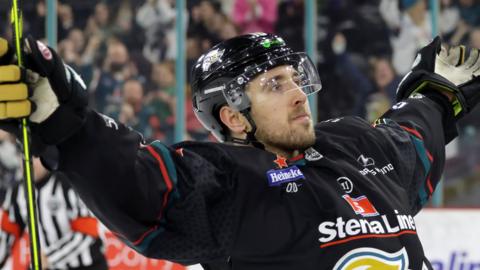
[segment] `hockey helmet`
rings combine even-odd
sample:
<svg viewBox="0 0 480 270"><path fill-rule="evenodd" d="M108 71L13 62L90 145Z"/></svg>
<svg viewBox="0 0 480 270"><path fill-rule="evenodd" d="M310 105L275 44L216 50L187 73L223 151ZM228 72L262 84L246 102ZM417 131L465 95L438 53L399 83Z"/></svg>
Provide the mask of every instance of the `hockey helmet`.
<svg viewBox="0 0 480 270"><path fill-rule="evenodd" d="M244 90L250 81L273 68L282 65L287 65L294 68L298 74L296 84L307 95L317 92L321 89L321 82L317 71L311 59L304 53L295 53L291 48L287 46L282 38L276 35L261 33L252 33L226 40L213 47L198 59L192 70L192 87L193 109L196 116L205 128L211 132L220 141L230 140L228 131L219 118L219 109L226 104L246 116L253 128L252 134L248 137L252 138L256 129L255 124L249 114L250 110L250 101Z"/></svg>

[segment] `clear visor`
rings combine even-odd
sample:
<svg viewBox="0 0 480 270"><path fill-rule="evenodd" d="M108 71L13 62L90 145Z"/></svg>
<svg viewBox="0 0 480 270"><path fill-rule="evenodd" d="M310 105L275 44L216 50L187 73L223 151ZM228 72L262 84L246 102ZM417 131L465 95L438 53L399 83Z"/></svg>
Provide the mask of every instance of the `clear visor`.
<svg viewBox="0 0 480 270"><path fill-rule="evenodd" d="M319 91L322 87L319 75L313 63L305 53L296 53L270 60L247 70L241 75L227 83L224 92L225 97L229 105L240 111L248 108L251 102L259 103L274 99L280 95L294 95L303 94L308 96Z"/></svg>

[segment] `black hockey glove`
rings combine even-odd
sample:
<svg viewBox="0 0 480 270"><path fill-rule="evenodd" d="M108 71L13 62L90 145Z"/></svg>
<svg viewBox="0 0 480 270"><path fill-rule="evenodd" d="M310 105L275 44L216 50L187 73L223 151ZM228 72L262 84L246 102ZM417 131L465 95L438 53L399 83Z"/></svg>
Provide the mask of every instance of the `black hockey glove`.
<svg viewBox="0 0 480 270"><path fill-rule="evenodd" d="M479 49L470 49L469 58L465 61L466 48L462 46L453 47L448 51L441 46L441 39L437 36L431 43L419 50L411 71L403 78L397 89L397 101L405 99L416 93L425 93L432 91L450 92L453 96L451 103L457 120L473 109L480 101L480 69Z"/></svg>
<svg viewBox="0 0 480 270"><path fill-rule="evenodd" d="M0 128L19 136L19 118L28 117L31 123L33 147L42 144L52 145L60 143L76 132L82 125L85 119L86 108L88 99L86 87L79 75L66 65L62 61L55 51L29 36L24 41L23 45L25 70L11 64L13 59L13 53L5 40L0 38Z"/></svg>

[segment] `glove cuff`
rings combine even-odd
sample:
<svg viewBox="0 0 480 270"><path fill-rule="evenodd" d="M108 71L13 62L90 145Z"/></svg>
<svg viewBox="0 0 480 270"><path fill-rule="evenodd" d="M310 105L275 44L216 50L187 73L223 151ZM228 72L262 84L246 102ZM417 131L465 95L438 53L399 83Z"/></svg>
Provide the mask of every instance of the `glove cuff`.
<svg viewBox="0 0 480 270"><path fill-rule="evenodd" d="M445 95L434 90L426 90L423 94L428 98L438 104L442 111L442 121L445 139L445 144L447 144L451 141L458 136L458 130L456 125L455 114L454 110L450 101Z"/></svg>
<svg viewBox="0 0 480 270"><path fill-rule="evenodd" d="M473 79L459 86L460 89L465 99L467 104L465 113L467 113L474 109L475 106L479 103L480 103L480 92L478 88L478 84L480 83L480 76L474 76Z"/></svg>
<svg viewBox="0 0 480 270"><path fill-rule="evenodd" d="M401 83L399 84L396 97L397 101L400 101L407 98L416 93L421 93L423 94L430 90L433 91L440 91L450 92L455 95L455 99L450 104L454 111L454 114L458 120L460 118L468 111L468 105L464 96L458 87L440 75L422 70L413 71L405 76Z"/></svg>
<svg viewBox="0 0 480 270"><path fill-rule="evenodd" d="M38 133L44 143L48 145L56 145L64 141L74 134L82 127L85 122L86 116L86 109L84 108L79 109L75 110L75 109L69 106L60 106L53 114L38 126Z"/></svg>

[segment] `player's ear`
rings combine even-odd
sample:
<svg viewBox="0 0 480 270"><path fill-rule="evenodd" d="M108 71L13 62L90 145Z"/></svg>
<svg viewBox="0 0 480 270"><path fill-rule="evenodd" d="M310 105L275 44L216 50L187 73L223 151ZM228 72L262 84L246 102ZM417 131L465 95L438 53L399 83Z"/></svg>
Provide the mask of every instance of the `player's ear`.
<svg viewBox="0 0 480 270"><path fill-rule="evenodd" d="M226 105L220 109L219 114L220 119L225 126L229 129L232 135L232 136L237 135L243 135L243 134L247 128L249 128L248 122L244 116L239 112ZM239 136L234 136L237 137Z"/></svg>

